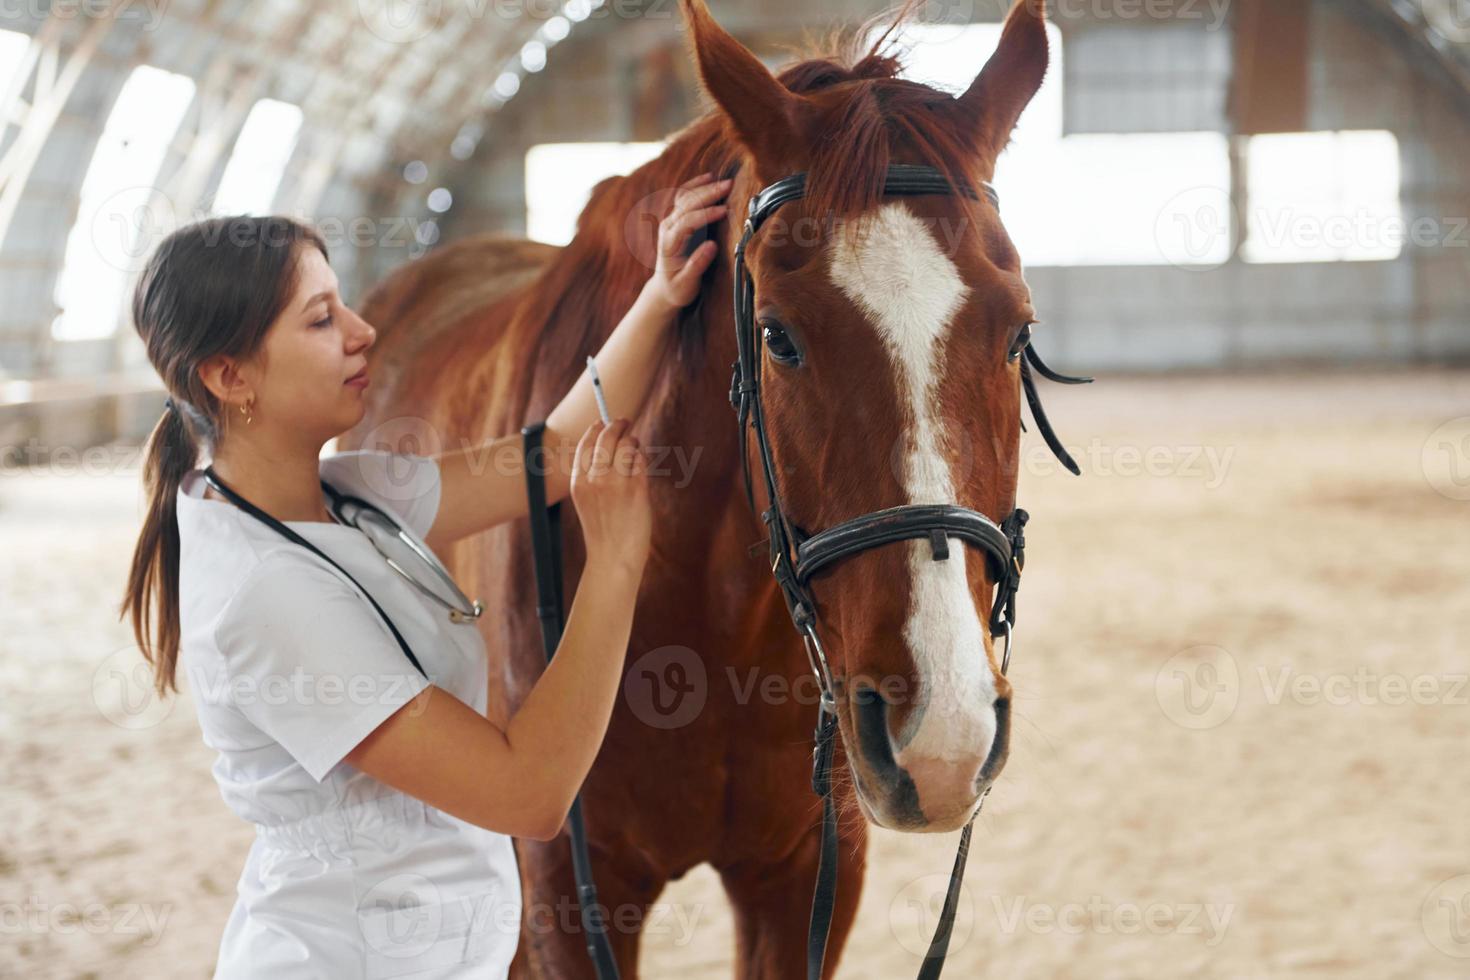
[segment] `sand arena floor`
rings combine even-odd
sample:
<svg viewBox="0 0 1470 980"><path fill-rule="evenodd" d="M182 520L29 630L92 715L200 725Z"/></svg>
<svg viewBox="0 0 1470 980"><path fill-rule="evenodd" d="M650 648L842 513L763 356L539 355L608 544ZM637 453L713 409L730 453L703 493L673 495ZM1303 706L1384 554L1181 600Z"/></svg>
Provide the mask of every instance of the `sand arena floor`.
<svg viewBox="0 0 1470 980"><path fill-rule="evenodd" d="M1020 500L1033 513L1014 677L1017 693L1011 760L977 828L947 977L1459 977L1470 975L1470 654L1470 372L1422 372L1105 380L1089 389L1047 388L1049 411L1086 470L1083 480L1063 474L1029 435ZM0 496L0 976L207 977L252 832L220 803L190 702L120 701L138 661L114 609L139 516L137 462L122 450L111 463L2 474ZM911 836L875 831L863 904L838 976L883 979L914 976L952 860L957 835ZM668 913L644 946L644 975L689 980L731 976L732 922L715 874L703 868L667 889Z"/></svg>

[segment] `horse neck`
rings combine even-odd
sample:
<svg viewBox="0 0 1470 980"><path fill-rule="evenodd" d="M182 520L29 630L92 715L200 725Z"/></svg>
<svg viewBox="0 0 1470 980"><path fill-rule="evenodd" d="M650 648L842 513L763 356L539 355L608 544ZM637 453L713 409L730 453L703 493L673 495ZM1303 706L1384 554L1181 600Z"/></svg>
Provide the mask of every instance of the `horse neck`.
<svg viewBox="0 0 1470 980"><path fill-rule="evenodd" d="M749 554L750 546L763 540L765 529L745 498L741 459L744 446L729 399L730 373L735 354L733 315L728 304L731 278L726 249L718 261L725 264L707 277L706 293L701 297L702 324L681 324L678 329L699 329L704 335L685 346L678 356L671 352L650 402L656 406L648 433L657 452L665 452L665 476L652 482L653 502L660 519L654 530L655 549L673 560L670 573L703 577L711 573L723 576L747 567L754 571L747 586L754 591L770 589L767 567Z"/></svg>

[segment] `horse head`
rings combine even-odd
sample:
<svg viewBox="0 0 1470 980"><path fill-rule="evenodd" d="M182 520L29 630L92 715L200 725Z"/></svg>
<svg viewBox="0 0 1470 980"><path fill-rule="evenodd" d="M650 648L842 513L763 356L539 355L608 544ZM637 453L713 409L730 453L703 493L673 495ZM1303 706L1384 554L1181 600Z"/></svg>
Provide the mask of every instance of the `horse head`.
<svg viewBox="0 0 1470 980"><path fill-rule="evenodd" d="M917 164L938 170L959 189L984 187L1021 114L1040 86L1049 61L1042 0L1018 0L1007 19L997 52L958 97L896 76L899 64L876 44L851 65L806 61L777 77L711 18L702 0L684 0L692 51L730 140L740 148L739 178L729 197L734 217L758 190L793 173L807 173L805 195L782 206L748 242L743 258L752 281L763 418L782 507L792 526L813 533L863 515L907 505L955 504L1000 521L1015 509L1021 421L1022 358L1036 314L1019 260L994 204L983 192L884 197L884 179L892 165ZM942 543L908 539L870 548L824 567L809 582L832 674L837 719L860 805L871 822L896 829L943 832L965 825L1006 760L1012 690L1002 670L991 610L996 579L1005 573L984 550L959 544L947 560L937 560Z"/></svg>

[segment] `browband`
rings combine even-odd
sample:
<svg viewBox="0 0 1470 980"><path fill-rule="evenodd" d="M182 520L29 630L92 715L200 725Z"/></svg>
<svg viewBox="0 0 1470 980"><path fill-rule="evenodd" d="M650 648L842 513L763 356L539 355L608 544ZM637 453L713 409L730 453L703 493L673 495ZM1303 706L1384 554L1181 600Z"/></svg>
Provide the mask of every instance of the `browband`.
<svg viewBox="0 0 1470 980"><path fill-rule="evenodd" d="M963 184L953 185L939 172L930 167L912 164L895 164L890 166L885 181L883 193L887 196L934 194L949 194L956 188L972 199L979 199L973 188ZM752 232L760 227L769 215L782 205L804 196L808 174L800 172L778 180L759 191L749 202L746 230ZM981 182L980 186L993 206L999 207L998 193L989 182Z"/></svg>

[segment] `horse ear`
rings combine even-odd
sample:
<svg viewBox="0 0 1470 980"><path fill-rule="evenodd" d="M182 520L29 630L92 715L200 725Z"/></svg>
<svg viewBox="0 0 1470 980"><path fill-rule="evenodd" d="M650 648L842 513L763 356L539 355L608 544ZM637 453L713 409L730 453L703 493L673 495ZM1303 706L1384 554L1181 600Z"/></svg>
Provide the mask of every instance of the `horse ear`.
<svg viewBox="0 0 1470 980"><path fill-rule="evenodd" d="M755 158L758 171L783 172L782 164L797 143L796 111L804 100L784 87L755 55L720 26L710 14L704 0L681 0L689 31L690 41L705 89L733 125L735 134Z"/></svg>
<svg viewBox="0 0 1470 980"><path fill-rule="evenodd" d="M1049 62L1049 50L1045 21L1045 0L1015 0L1005 22L997 49L968 89L957 100L971 122L978 150L989 153L992 159L1004 149L1019 118L1042 84Z"/></svg>

